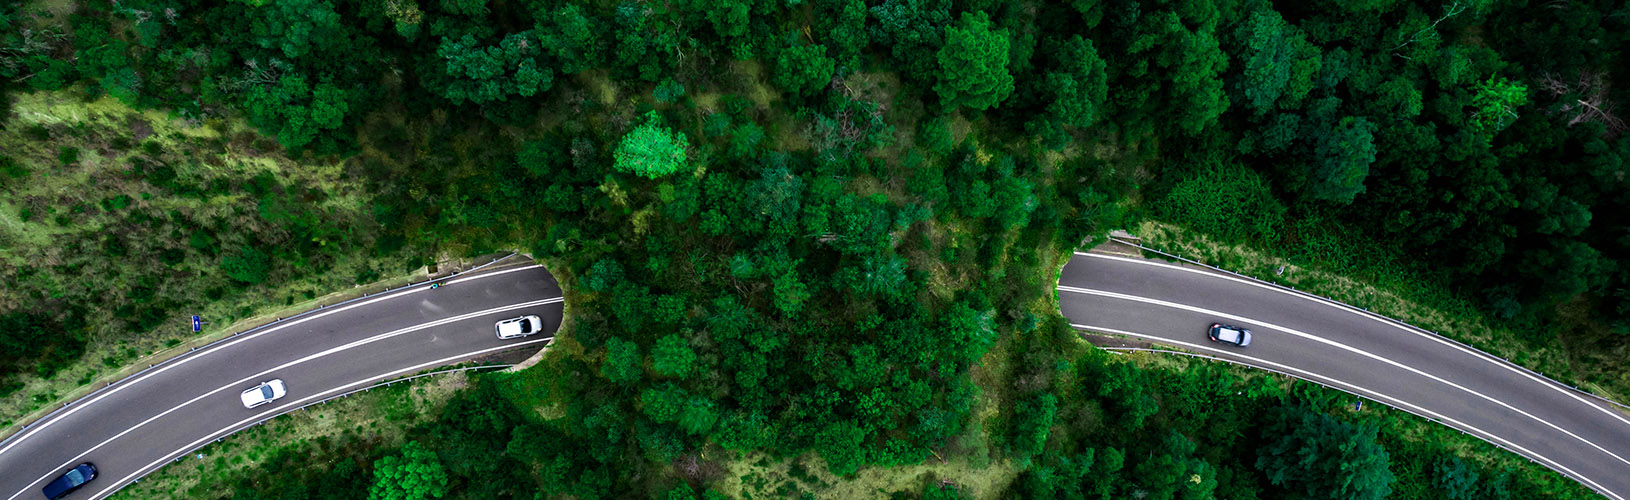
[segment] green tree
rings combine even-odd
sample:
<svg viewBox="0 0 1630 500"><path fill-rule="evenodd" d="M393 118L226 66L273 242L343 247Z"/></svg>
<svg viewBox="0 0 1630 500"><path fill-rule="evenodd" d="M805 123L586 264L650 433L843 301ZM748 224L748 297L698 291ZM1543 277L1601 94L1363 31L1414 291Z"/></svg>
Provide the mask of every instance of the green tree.
<svg viewBox="0 0 1630 500"><path fill-rule="evenodd" d="M1479 498L1478 491L1478 484L1479 476L1475 468L1458 457L1449 457L1438 462L1434 467L1434 484L1444 492L1445 497L1449 500L1473 500Z"/></svg>
<svg viewBox="0 0 1630 500"><path fill-rule="evenodd" d="M1523 83L1509 80L1503 77L1491 76L1486 80L1476 85L1472 104L1473 110L1470 119L1471 128L1485 137L1491 137L1515 121L1518 116L1515 109L1527 103L1527 89Z"/></svg>
<svg viewBox="0 0 1630 500"><path fill-rule="evenodd" d="M966 107L980 111L996 107L1014 92L1014 78L1008 71L1009 57L1009 42L1007 29L992 30L989 16L981 11L972 13L964 13L958 25L946 26L944 35L945 45L938 50L939 77L934 89L947 109Z"/></svg>
<svg viewBox="0 0 1630 500"><path fill-rule="evenodd" d="M827 30L828 36L826 45L832 48L831 54L837 66L845 69L844 73L858 69L860 54L869 41L866 23L868 11L864 0L850 0L841 2L842 10L834 15L824 16L821 20L830 24Z"/></svg>
<svg viewBox="0 0 1630 500"><path fill-rule="evenodd" d="M425 73L424 84L456 104L467 102L481 104L506 100L511 96L531 97L552 87L553 73L550 68L539 63L537 58L541 53L540 42L530 31L506 35L497 46L483 46L474 36L467 34L458 39L443 38L435 53L442 63L436 66L437 71Z"/></svg>
<svg viewBox="0 0 1630 500"><path fill-rule="evenodd" d="M255 86L248 90L245 105L249 121L259 129L275 135L283 146L292 150L297 150L311 143L321 131L339 129L348 110L348 93L327 82L319 83L313 88L302 74L283 75L274 85Z"/></svg>
<svg viewBox="0 0 1630 500"><path fill-rule="evenodd" d="M647 113L645 122L624 136L618 147L614 152L614 167L618 170L653 179L677 172L684 168L687 160L688 141L685 136L669 129L663 125L660 117L654 110Z"/></svg>
<svg viewBox="0 0 1630 500"><path fill-rule="evenodd" d="M1312 78L1318 71L1322 58L1317 48L1307 41L1301 31L1288 23L1272 7L1254 11L1246 21L1240 24L1237 35L1243 47L1243 80L1240 84L1244 98L1243 104L1259 116L1273 109L1276 103L1283 101L1287 107L1294 106L1312 89Z"/></svg>
<svg viewBox="0 0 1630 500"><path fill-rule="evenodd" d="M1394 476L1389 469L1389 456L1376 440L1378 429L1374 424L1350 424L1305 407L1296 406L1275 409L1262 435L1276 437L1260 449L1256 467L1267 475L1269 482L1302 494L1308 499L1380 500L1390 493Z"/></svg>
<svg viewBox="0 0 1630 500"><path fill-rule="evenodd" d="M599 66L604 62L604 45L597 37L600 27L596 25L602 21L591 18L581 5L573 2L568 2L555 10L539 14L534 30L541 44L553 53L560 62L560 72L568 75Z"/></svg>
<svg viewBox="0 0 1630 500"><path fill-rule="evenodd" d="M696 369L697 356L687 341L676 334L670 334L659 339L652 351L653 361L653 367L659 374L683 379L691 375Z"/></svg>
<svg viewBox="0 0 1630 500"><path fill-rule="evenodd" d="M1046 444L1058 410L1057 397L1051 393L1044 393L1021 403L1016 410L1013 432L1013 445L1019 456L1036 456L1042 452Z"/></svg>
<svg viewBox="0 0 1630 500"><path fill-rule="evenodd" d="M623 281L624 272L622 266L612 257L601 257L589 269L581 283L586 289L596 292L610 291Z"/></svg>
<svg viewBox="0 0 1630 500"><path fill-rule="evenodd" d="M871 15L878 21L870 27L870 39L880 46L890 47L890 55L895 67L900 68L906 79L924 85L932 84L935 78L937 61L924 55L937 53L944 43L944 27L951 22L950 0L887 0L870 8Z"/></svg>
<svg viewBox="0 0 1630 500"><path fill-rule="evenodd" d="M1306 192L1311 198L1345 205L1351 203L1356 196L1365 190L1364 181L1368 177L1371 164L1375 161L1377 149L1372 138L1373 126L1363 117L1343 117L1332 130L1319 139L1315 148L1316 158Z"/></svg>
<svg viewBox="0 0 1630 500"><path fill-rule="evenodd" d="M329 1L321 0L280 0L273 2L265 2L254 8L250 24L250 38L263 48L277 49L290 59L300 58L313 51L331 52L349 45L349 38L340 16Z"/></svg>
<svg viewBox="0 0 1630 500"><path fill-rule="evenodd" d="M1108 94L1108 87L1106 63L1099 56L1092 42L1077 35L1067 40L1060 49L1058 69L1045 75L1045 87L1053 94L1052 101L1046 108L1052 118L1062 123L1078 127L1089 127L1099 119Z"/></svg>
<svg viewBox="0 0 1630 500"><path fill-rule="evenodd" d="M1148 62L1130 66L1134 74L1156 80L1157 88L1142 92L1129 92L1123 97L1118 96L1116 100L1147 109L1147 115L1163 121L1170 120L1183 135L1195 136L1216 123L1219 116L1228 108L1230 101L1224 90L1221 74L1227 67L1228 55L1222 51L1216 35L1202 23L1200 28L1192 30L1176 12L1163 11L1147 14L1140 18L1126 50L1131 55L1146 55Z"/></svg>
<svg viewBox="0 0 1630 500"><path fill-rule="evenodd" d="M953 484L930 483L924 487L922 494L923 500L961 500L965 497L959 493L958 488Z"/></svg>
<svg viewBox="0 0 1630 500"><path fill-rule="evenodd" d="M834 61L826 55L826 47L818 44L807 45L795 43L781 51L776 60L775 82L782 88L793 93L807 95L816 93L825 88L831 81L835 69Z"/></svg>
<svg viewBox="0 0 1630 500"><path fill-rule="evenodd" d="M374 482L369 491L368 500L422 500L432 498L442 498L448 491L449 476L434 452L424 448L416 441L410 441L404 446L401 454L383 457L374 463Z"/></svg>
<svg viewBox="0 0 1630 500"><path fill-rule="evenodd" d="M671 383L666 383L660 386L645 389L640 394L639 400L643 413L655 422L664 423L669 423L677 421L686 408L688 397L683 389Z"/></svg>
<svg viewBox="0 0 1630 500"><path fill-rule="evenodd" d="M671 103L675 102L684 95L685 91L684 87L672 78L665 78L653 89L653 98L662 103Z"/></svg>
<svg viewBox="0 0 1630 500"><path fill-rule="evenodd" d="M1135 465L1131 475L1147 493L1146 500L1211 500L1216 486L1216 468L1204 460L1192 456L1197 448L1196 443L1176 431L1169 433L1151 456Z"/></svg>
<svg viewBox="0 0 1630 500"><path fill-rule="evenodd" d="M685 404L678 417L677 424L681 429L690 434L700 436L707 435L714 427L719 418L714 408L714 402L702 396L692 396L686 400Z"/></svg>
<svg viewBox="0 0 1630 500"><path fill-rule="evenodd" d="M814 436L815 449L827 463L828 472L836 476L847 476L857 471L864 459L865 450L861 445L867 432L853 421L842 420L828 424Z"/></svg>
<svg viewBox="0 0 1630 500"><path fill-rule="evenodd" d="M617 337L611 337L606 341L607 355L601 366L601 374L611 381L618 383L629 383L639 380L642 374L641 361L638 345Z"/></svg>
<svg viewBox="0 0 1630 500"><path fill-rule="evenodd" d="M1033 192L1030 181L1021 176L1005 176L995 181L992 196L996 208L992 218L1005 230L1009 230L1025 226L1029 223L1031 213L1037 208L1039 201Z"/></svg>

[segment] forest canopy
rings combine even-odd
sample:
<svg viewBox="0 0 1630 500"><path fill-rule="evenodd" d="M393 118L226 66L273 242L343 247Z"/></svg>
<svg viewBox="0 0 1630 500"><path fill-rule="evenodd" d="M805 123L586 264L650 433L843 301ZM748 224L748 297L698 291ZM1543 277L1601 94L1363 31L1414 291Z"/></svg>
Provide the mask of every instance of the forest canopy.
<svg viewBox="0 0 1630 500"><path fill-rule="evenodd" d="M176 174L201 161L128 140L97 151L61 148L40 159L0 151L0 188L11 194L43 165L77 166L79 155L103 154L131 165L125 176L159 197L253 199L228 210L249 220L231 228L210 213L155 210L117 196L59 205L35 195L24 223L72 225L80 214L128 214L127 226L169 228L172 239L80 235L70 245L98 258L185 263L208 297L245 296L296 276L324 274L346 252L413 264L516 247L550 264L573 303L561 351L526 377L488 379L450 403L442 423L413 430L414 442L319 472L309 485L238 484L234 498L302 498L341 479L373 478L366 491L322 490L334 498L598 498L662 493L665 498L710 498L700 456L818 457L831 477L955 456L1010 458L1023 465L1001 495L1028 498L1427 498L1444 491L1485 498L1567 496L1399 439L1376 423L1351 420L1317 397L1244 381L1187 390L1196 375L1140 369L1086 350L1050 304L1054 273L1072 251L1145 217L1175 222L1222 240L1311 257L1361 278L1376 273L1369 256L1398 257L1413 275L1542 344L1565 311L1606 350L1630 347L1630 139L1614 105L1623 102L1630 9L1621 2L1148 0L1144 1L835 0L749 1L388 0L379 2L142 0L76 3L70 11L0 0L0 124L40 142L80 133L66 127L21 126L11 102L26 91L105 97L204 127L240 119L270 141L236 149L341 165L330 185L299 185L266 176L207 182ZM62 284L83 262L6 269L18 292L0 304L0 371L49 377L96 338ZM162 271L108 277L114 330L143 336L196 298L154 297ZM1265 426L1210 436L1202 425L1212 413ZM527 471L522 485L480 481L498 471ZM351 212L314 208L336 198L356 205ZM954 498L956 489L936 486L917 496ZM75 300L109 290L72 288Z"/></svg>

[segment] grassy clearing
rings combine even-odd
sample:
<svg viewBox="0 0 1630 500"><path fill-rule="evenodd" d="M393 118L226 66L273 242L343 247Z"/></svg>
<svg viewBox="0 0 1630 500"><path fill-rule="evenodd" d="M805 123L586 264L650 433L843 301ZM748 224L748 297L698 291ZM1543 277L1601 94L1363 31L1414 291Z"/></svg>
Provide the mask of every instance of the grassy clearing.
<svg viewBox="0 0 1630 500"><path fill-rule="evenodd" d="M111 498L152 500L218 498L231 492L232 480L255 473L259 461L276 452L284 450L309 451L314 457L329 456L322 451L337 448L387 449L397 447L404 441L407 429L433 419L448 399L468 382L467 371L423 378L363 393L276 418L262 426L251 428L207 446L123 489Z"/></svg>
<svg viewBox="0 0 1630 500"><path fill-rule="evenodd" d="M1146 220L1134 232L1147 245L1236 272L1310 292L1367 309L1441 334L1539 372L1565 383L1579 386L1601 396L1620 401L1630 394L1630 373L1614 373L1615 364L1581 363L1563 342L1554 340L1539 342L1525 339L1520 333L1489 319L1471 302L1448 292L1397 263L1333 272L1314 259L1285 257L1247 245L1227 244L1178 226ZM1282 266L1283 275L1275 274Z"/></svg>
<svg viewBox="0 0 1630 500"><path fill-rule="evenodd" d="M930 484L936 484L941 480L953 480L967 498L995 498L1023 470L1011 461L977 464L966 457L954 457L946 461L931 459L922 464L880 468L866 468L847 478L838 478L827 473L825 462L812 453L788 460L777 460L758 453L741 456L726 466L726 478L710 486L733 499L796 498L807 494L815 498L885 498L896 493L914 495Z"/></svg>

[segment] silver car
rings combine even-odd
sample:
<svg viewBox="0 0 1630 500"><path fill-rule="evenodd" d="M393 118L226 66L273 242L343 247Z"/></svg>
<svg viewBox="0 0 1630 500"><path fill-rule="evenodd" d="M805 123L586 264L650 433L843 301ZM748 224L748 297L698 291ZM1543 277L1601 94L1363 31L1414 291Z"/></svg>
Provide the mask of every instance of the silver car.
<svg viewBox="0 0 1630 500"><path fill-rule="evenodd" d="M246 408L253 408L270 402L283 397L286 395L286 388L282 379L273 379L251 388L241 393L240 397L242 402Z"/></svg>
<svg viewBox="0 0 1630 500"><path fill-rule="evenodd" d="M496 322L495 330L498 339L510 339L528 336L542 331L543 325L542 319L535 315L529 315Z"/></svg>

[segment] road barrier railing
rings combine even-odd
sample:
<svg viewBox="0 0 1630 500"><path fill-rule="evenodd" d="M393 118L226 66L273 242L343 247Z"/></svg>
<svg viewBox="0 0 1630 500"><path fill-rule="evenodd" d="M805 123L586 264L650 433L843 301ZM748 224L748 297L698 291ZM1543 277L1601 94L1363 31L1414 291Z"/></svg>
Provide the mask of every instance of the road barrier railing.
<svg viewBox="0 0 1630 500"><path fill-rule="evenodd" d="M1125 352L1146 352L1177 355L1223 362L1265 371L1307 382L1354 396L1361 401L1369 398L1357 392L1275 369L1261 366L1246 362L1213 355L1174 350L1127 347L1099 347L1114 354L1121 354ZM1588 486L1588 482L1548 463L1538 461L1524 454L1482 435L1468 432L1460 428L1403 407L1381 403L1389 408L1400 410L1438 425L1446 427L1483 441L1550 470Z"/></svg>
<svg viewBox="0 0 1630 500"><path fill-rule="evenodd" d="M15 432L0 441L0 448L27 432L30 427L49 420L65 409L93 397L110 388L198 352L205 350L243 335L278 326L287 321L298 319L324 310L328 307L342 306L370 298L376 298L381 295L421 287L456 276L481 270L516 256L518 252L512 252L501 257L496 257L488 262L464 271L455 270L440 278L432 277L426 280L394 288L386 287L384 291L370 295L366 293L358 297L330 304L320 304L316 307L288 317L277 317L273 321L231 334L201 346L192 347L187 351L158 362L115 381L109 382L91 392L65 403L31 422L15 427Z"/></svg>
<svg viewBox="0 0 1630 500"><path fill-rule="evenodd" d="M1570 389L1576 393L1630 411L1630 406L1572 385L1563 383L1544 374L1489 353L1471 345L1441 334L1441 333L1416 326L1401 320L1371 311L1364 307L1356 306L1325 296L1298 289L1218 267L1162 250L1148 247L1121 237L1109 236L1109 241L1138 248L1144 251L1254 282L1296 294L1328 302L1376 318L1384 320L1421 333L1428 334L1459 346L1468 351L1530 374L1555 385Z"/></svg>

